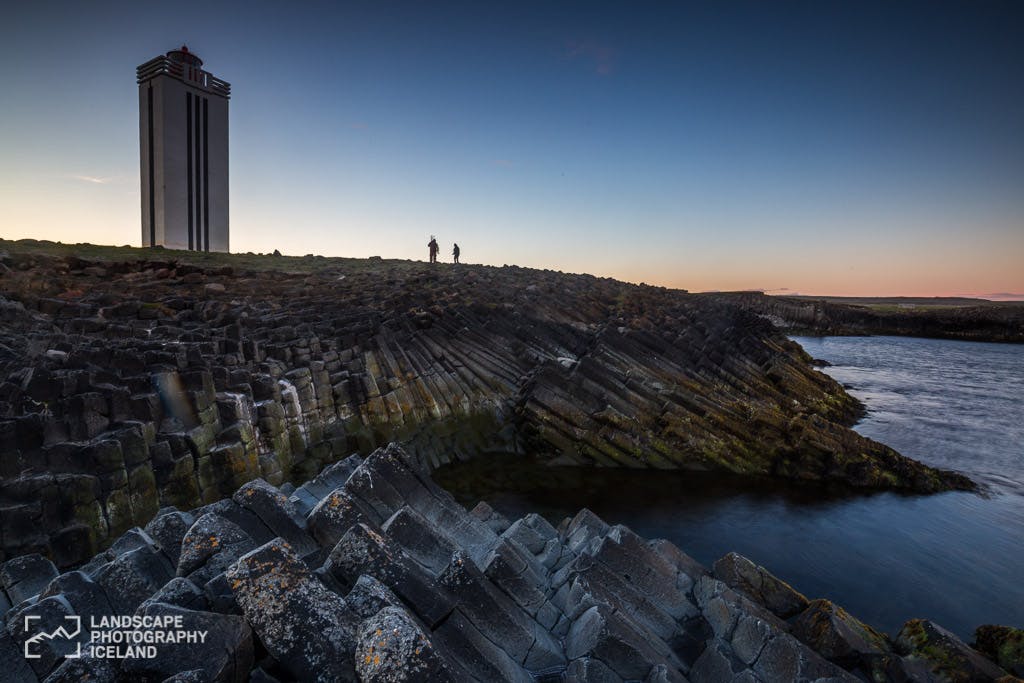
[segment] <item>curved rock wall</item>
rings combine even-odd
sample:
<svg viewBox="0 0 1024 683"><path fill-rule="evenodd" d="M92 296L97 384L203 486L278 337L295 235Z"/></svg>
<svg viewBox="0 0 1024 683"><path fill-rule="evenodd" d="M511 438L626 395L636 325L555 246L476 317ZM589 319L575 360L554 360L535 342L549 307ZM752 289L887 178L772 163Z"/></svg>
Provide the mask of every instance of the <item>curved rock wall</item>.
<svg viewBox="0 0 1024 683"><path fill-rule="evenodd" d="M927 468L845 428L858 406L835 382L810 367L807 356L757 316L739 307L670 290L547 271L336 259L190 255L169 261L157 250L111 249L112 261L13 249L0 257L0 508L0 558L40 551L65 567L88 558L128 528L146 523L161 505L188 508L216 501L257 476L275 485L306 480L337 459L398 439L432 465L495 451L532 453L562 464L674 468L716 468L751 474L844 481L853 485L932 491L972 485L964 477Z"/></svg>

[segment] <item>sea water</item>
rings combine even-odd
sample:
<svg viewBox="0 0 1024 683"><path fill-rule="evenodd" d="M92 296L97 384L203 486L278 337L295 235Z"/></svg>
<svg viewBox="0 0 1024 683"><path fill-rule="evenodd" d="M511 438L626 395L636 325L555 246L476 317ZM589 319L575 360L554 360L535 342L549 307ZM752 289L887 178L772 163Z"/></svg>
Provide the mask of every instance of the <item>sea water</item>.
<svg viewBox="0 0 1024 683"><path fill-rule="evenodd" d="M611 523L623 523L647 538L666 537L705 565L734 550L761 564L811 598L829 598L863 620L893 635L908 618L928 617L970 641L975 626L991 622L1024 628L1024 346L894 337L795 338L814 357L831 363L824 370L864 403L868 413L854 429L928 465L962 471L984 487L984 494L953 492L934 495L866 494L835 487L707 473L550 468L514 456L484 458L443 468L434 475L466 505L483 499L511 517L538 511L554 523L586 506Z"/></svg>

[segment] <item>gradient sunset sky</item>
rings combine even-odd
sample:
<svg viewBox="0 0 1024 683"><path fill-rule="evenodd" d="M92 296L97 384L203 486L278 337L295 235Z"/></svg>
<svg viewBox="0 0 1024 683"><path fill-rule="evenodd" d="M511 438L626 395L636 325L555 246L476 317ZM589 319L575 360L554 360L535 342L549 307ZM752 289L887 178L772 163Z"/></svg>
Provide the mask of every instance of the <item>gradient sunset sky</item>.
<svg viewBox="0 0 1024 683"><path fill-rule="evenodd" d="M664 2L350 3L276 2L55 3L43 1L6 6L0 34L0 237L140 245L137 65L184 43L219 77L231 82L231 239L233 251L426 259L426 241L436 233L446 259L456 240L466 261L560 269L703 291L741 289L840 295L1014 295L1024 299L1024 3L1020 2Z"/></svg>

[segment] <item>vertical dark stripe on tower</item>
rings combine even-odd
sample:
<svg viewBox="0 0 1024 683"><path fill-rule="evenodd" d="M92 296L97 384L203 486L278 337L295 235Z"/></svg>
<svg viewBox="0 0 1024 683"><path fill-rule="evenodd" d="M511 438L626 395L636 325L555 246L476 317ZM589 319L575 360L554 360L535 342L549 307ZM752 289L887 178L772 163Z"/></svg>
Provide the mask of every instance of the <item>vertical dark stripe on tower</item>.
<svg viewBox="0 0 1024 683"><path fill-rule="evenodd" d="M199 197L201 190L200 174L201 176L200 155L200 97L196 94L194 98L195 118L195 128L194 145L195 149L196 199L195 207L196 217L195 223L196 229L195 246L196 250L202 250L201 221L201 205Z"/></svg>
<svg viewBox="0 0 1024 683"><path fill-rule="evenodd" d="M194 217L193 202L193 168L192 145L193 128L192 109L192 93L186 92L186 101L187 133L186 143L187 159L187 195L188 199L187 208L188 247L190 250L194 249L193 239L194 229L193 221Z"/></svg>
<svg viewBox="0 0 1024 683"><path fill-rule="evenodd" d="M200 125L199 114L200 110L199 95L196 95L196 137L194 138L196 147L196 251L203 251L203 206L201 198L203 193L203 183L202 178L203 172L203 168L200 164L199 157Z"/></svg>
<svg viewBox="0 0 1024 683"><path fill-rule="evenodd" d="M154 124L153 101L153 89L151 85L147 89L148 115L148 181L149 203L150 237L150 242L149 246L155 246L155 200L154 191L155 187L154 148Z"/></svg>
<svg viewBox="0 0 1024 683"><path fill-rule="evenodd" d="M204 97L203 102L203 210L204 242L206 252L210 251L209 234L209 211L208 152L208 98Z"/></svg>

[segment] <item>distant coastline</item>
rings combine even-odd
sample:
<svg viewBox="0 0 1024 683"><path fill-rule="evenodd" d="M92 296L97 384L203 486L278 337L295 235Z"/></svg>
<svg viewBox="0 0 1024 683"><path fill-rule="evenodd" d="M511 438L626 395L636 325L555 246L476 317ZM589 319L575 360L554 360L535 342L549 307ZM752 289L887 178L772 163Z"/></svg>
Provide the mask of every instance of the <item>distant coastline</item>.
<svg viewBox="0 0 1024 683"><path fill-rule="evenodd" d="M1024 343L1024 302L996 301L958 297L828 297L767 295L759 292L732 292L697 295L733 302L767 319L787 334L813 336L905 336L983 342Z"/></svg>

